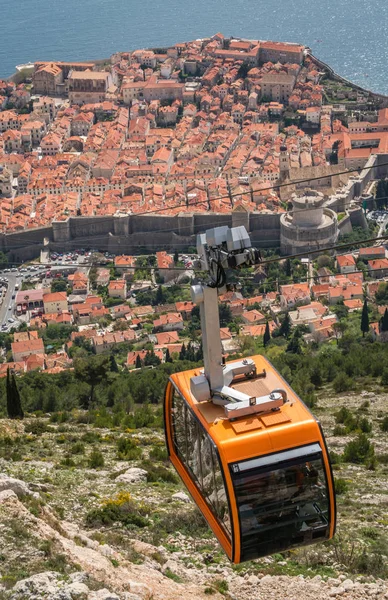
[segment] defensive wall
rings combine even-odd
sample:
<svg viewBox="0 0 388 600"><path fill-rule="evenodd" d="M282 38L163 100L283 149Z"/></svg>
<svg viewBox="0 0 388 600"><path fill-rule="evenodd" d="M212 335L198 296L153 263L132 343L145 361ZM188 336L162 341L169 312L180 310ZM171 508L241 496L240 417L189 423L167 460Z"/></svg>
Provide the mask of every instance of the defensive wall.
<svg viewBox="0 0 388 600"><path fill-rule="evenodd" d="M38 256L43 248L48 249L44 245L44 239L48 239L48 248L52 251L67 251L79 248L93 248L114 253L126 253L137 254L161 250L172 251L176 249L185 250L190 246L196 246L196 235L207 229L223 225L233 226L244 225L250 233L254 244L263 248L278 247L280 242L280 214L249 213L243 210L227 214L208 213L204 214L190 213L182 213L174 216L152 215L137 215L98 217L70 217L63 221L54 221L50 227L41 228L13 233L0 234L0 250L8 253L10 261L19 261L29 260Z"/></svg>
<svg viewBox="0 0 388 600"><path fill-rule="evenodd" d="M36 258L44 247L44 238L48 239L48 248L53 251L67 251L79 248L94 248L116 254L135 254L153 252L160 250L173 251L177 249L182 251L187 250L189 246L196 246L196 235L210 228L223 225L232 226L244 225L250 234L253 245L262 248L273 248L280 247L280 214L257 212L248 213L244 208L237 207L231 213L225 214L211 213L192 213L186 212L171 216L158 214L82 217L71 217L62 221L54 221L51 226L4 234L0 234L0 250L8 253L10 261L23 261ZM353 201L364 196L372 180L388 177L388 154L370 155L364 168L357 174L350 177L347 184L325 202L325 206L337 212L345 212L346 216L338 223L340 233L349 233L353 226L367 227L363 210Z"/></svg>
<svg viewBox="0 0 388 600"><path fill-rule="evenodd" d="M388 107L388 96L371 91L358 85L335 72L332 67L326 63L309 52L308 55L313 61L320 69L324 69L329 75L331 79L335 80L372 97L378 102L381 108Z"/></svg>

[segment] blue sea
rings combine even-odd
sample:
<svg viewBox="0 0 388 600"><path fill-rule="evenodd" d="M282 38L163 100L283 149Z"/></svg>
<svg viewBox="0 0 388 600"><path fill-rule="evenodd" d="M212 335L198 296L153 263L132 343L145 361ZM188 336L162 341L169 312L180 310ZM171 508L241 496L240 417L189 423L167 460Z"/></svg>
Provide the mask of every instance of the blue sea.
<svg viewBox="0 0 388 600"><path fill-rule="evenodd" d="M165 46L176 42L209 36L218 32L239 37L299 42L311 47L314 54L329 64L340 74L376 92L388 93L388 38L386 31L388 4L386 0L367 2L362 0L245 0L13 0L2 5L0 44L0 78L13 74L17 64L38 60L83 60L109 57L114 51L126 51L138 48Z"/></svg>

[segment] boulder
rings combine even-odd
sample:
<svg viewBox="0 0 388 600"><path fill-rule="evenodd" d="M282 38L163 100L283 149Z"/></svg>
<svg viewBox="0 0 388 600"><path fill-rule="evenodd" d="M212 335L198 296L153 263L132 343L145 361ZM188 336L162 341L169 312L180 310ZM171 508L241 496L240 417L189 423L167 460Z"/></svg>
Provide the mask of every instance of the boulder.
<svg viewBox="0 0 388 600"><path fill-rule="evenodd" d="M108 589L104 588L97 591L90 595L89 596L89 600L120 600L120 598L117 594L110 592Z"/></svg>
<svg viewBox="0 0 388 600"><path fill-rule="evenodd" d="M10 477L3 473L0 473L0 492L7 490L12 490L17 496L21 496L32 495L30 490L28 486L24 481Z"/></svg>
<svg viewBox="0 0 388 600"><path fill-rule="evenodd" d="M143 469L135 467L130 468L124 473L118 476L115 481L125 483L139 483L147 481L147 472Z"/></svg>
<svg viewBox="0 0 388 600"><path fill-rule="evenodd" d="M0 492L0 504L10 499L14 500L14 501L18 499L17 494L16 496L15 492L10 489L7 489Z"/></svg>
<svg viewBox="0 0 388 600"><path fill-rule="evenodd" d="M89 593L89 589L86 584L78 582L74 582L66 586L66 592L70 594L72 598L72 599L85 600L87 599Z"/></svg>
<svg viewBox="0 0 388 600"><path fill-rule="evenodd" d="M55 600L59 591L58 578L59 574L54 572L42 572L17 582L13 588L10 596L11 600L25 600L26 597L30 600L46 599ZM71 595L66 596L66 600L72 600ZM62 594L63 600L65 599Z"/></svg>
<svg viewBox="0 0 388 600"><path fill-rule="evenodd" d="M184 492L178 492L174 494L173 493L172 498L173 500L177 500L184 503L190 503L191 501L190 497Z"/></svg>

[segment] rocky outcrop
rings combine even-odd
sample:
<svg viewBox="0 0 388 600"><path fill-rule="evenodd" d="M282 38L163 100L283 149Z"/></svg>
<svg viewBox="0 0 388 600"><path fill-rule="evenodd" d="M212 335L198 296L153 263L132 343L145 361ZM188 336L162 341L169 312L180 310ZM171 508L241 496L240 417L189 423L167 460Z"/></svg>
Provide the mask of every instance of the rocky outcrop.
<svg viewBox="0 0 388 600"><path fill-rule="evenodd" d="M131 483L129 484L139 483L143 482L147 480L147 471L143 469L134 467L128 469L125 473L123 473L116 478L116 482L125 483Z"/></svg>

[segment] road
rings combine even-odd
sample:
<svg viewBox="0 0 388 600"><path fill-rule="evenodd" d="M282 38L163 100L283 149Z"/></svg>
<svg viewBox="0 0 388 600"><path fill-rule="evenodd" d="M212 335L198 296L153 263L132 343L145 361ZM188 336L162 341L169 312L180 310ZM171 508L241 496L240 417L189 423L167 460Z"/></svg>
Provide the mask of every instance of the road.
<svg viewBox="0 0 388 600"><path fill-rule="evenodd" d="M2 328L3 333L12 327L16 327L21 323L15 315L16 299L11 297L17 294L16 285L18 283L20 287L25 279L27 281L31 278L38 275L45 267L39 265L39 271L35 272L29 272L11 271L7 273L3 271L0 274L0 278L8 280L8 286L2 303L0 306L0 327L7 324L7 329ZM15 323L8 323L9 318L15 319Z"/></svg>
<svg viewBox="0 0 388 600"><path fill-rule="evenodd" d="M14 306L15 302L12 298L12 296L15 292L15 287L17 282L21 282L21 277L20 273L15 273L12 272L8 273L2 273L0 276L8 280L8 286L3 302L0 307L0 326L7 322L10 317L14 318ZM9 306L11 306L11 310L8 310Z"/></svg>

